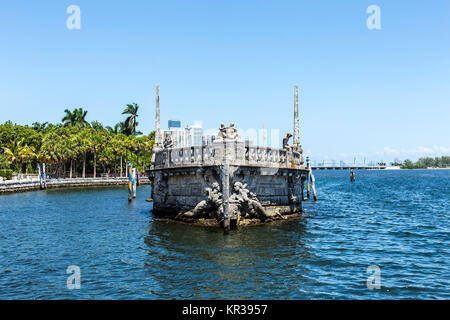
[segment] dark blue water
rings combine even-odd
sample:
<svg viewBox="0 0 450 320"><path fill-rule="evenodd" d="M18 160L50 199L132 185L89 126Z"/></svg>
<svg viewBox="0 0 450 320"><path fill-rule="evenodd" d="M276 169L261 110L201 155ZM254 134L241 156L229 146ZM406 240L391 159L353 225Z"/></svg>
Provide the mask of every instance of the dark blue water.
<svg viewBox="0 0 450 320"><path fill-rule="evenodd" d="M349 183L348 171L321 171L315 173L319 201L304 203L307 217L289 222L246 228L224 236L221 230L155 221L150 213L151 203L144 202L149 194L149 186L139 187L136 202L128 205L126 189L122 187L54 190L0 196L0 299L219 299L420 299L450 299L450 218L450 170L418 171L357 171L357 183ZM79 266L81 271L81 289L68 290L66 268L72 265ZM372 265L380 267L380 289L367 289L367 268Z"/></svg>

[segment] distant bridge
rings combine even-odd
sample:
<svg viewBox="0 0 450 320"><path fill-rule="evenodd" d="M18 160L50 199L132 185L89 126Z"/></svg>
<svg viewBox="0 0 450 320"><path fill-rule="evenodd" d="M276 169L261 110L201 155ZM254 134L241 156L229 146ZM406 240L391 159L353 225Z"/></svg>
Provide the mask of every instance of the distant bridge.
<svg viewBox="0 0 450 320"><path fill-rule="evenodd" d="M386 166L374 166L356 165L352 165L354 166L348 165L350 166L311 166L312 170L352 170L350 169L357 170L382 170L386 169Z"/></svg>

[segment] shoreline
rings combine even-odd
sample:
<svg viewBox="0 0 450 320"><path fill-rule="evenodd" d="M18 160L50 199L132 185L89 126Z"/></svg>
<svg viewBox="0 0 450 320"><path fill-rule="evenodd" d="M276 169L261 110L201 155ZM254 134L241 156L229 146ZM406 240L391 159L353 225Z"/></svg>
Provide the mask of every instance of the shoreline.
<svg viewBox="0 0 450 320"><path fill-rule="evenodd" d="M95 187L96 186L109 186L128 185L128 177L123 177L121 178L75 178L53 179L47 181L47 189L68 188ZM0 182L0 196L3 195L18 193L31 191L46 190L40 188L40 184L39 180L25 180L23 181L12 181ZM150 181L147 177L143 177L139 182L140 185L149 185Z"/></svg>

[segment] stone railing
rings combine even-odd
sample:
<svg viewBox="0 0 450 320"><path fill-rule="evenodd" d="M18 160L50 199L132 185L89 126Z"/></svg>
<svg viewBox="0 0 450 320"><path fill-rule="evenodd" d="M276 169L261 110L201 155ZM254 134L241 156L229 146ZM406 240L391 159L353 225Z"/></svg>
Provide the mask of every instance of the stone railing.
<svg viewBox="0 0 450 320"><path fill-rule="evenodd" d="M243 142L239 141L229 141L225 142L219 142L204 146L200 146L180 148L173 148L163 149L154 152L154 161L151 169L159 169L198 166L208 166L221 165L226 155L230 165L237 165L282 168L295 168L300 169L304 168L303 163L304 163L302 153L297 151L283 149L262 147L253 147L245 146Z"/></svg>

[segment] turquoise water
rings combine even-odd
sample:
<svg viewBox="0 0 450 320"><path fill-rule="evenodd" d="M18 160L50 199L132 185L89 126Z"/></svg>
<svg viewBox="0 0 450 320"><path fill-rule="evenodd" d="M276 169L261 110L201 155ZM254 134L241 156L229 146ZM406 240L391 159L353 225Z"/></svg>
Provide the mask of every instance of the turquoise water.
<svg viewBox="0 0 450 320"><path fill-rule="evenodd" d="M356 171L357 183L349 183L348 171L319 171L315 173L319 201L304 203L306 217L298 220L237 230L225 237L221 230L155 221L150 211L152 204L145 201L149 194L149 186L139 187L136 201L128 205L126 187L51 190L0 196L0 299L269 299L450 299L450 218L450 170L406 171ZM67 266L80 266L81 289L67 289ZM367 268L372 265L380 267L380 289L367 289Z"/></svg>

